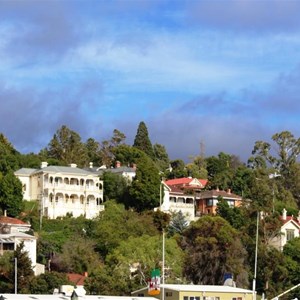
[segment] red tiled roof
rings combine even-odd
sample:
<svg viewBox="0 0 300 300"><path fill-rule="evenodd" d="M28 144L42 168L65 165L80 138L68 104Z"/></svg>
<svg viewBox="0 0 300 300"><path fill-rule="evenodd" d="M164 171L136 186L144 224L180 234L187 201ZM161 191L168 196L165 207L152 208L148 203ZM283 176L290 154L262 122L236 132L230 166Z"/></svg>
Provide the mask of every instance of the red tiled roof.
<svg viewBox="0 0 300 300"><path fill-rule="evenodd" d="M72 273L68 273L67 276L69 281L70 281L75 284L73 285L79 286L83 286L84 284L84 280L85 280L87 276L80 274Z"/></svg>
<svg viewBox="0 0 300 300"><path fill-rule="evenodd" d="M294 221L300 228L300 222L297 220L298 219L292 216L286 216L286 217L285 221L282 216L279 217L280 219L283 223L284 224L288 223L290 221Z"/></svg>
<svg viewBox="0 0 300 300"><path fill-rule="evenodd" d="M4 216L0 216L0 223L3 224L7 224L22 225L28 225L26 226L30 225L26 223L21 220L15 218Z"/></svg>
<svg viewBox="0 0 300 300"><path fill-rule="evenodd" d="M179 178L168 180L165 181L165 182L168 186L175 185L181 185L190 184L194 179L195 178L185 177L183 178ZM197 179L203 186L203 187L207 184L207 180L205 179ZM191 185L194 186L196 185Z"/></svg>

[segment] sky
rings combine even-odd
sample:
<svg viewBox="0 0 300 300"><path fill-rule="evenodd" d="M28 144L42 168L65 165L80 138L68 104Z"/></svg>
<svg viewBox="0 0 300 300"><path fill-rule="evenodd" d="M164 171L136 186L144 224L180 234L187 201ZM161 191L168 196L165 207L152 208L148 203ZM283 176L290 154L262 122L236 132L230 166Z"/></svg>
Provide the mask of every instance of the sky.
<svg viewBox="0 0 300 300"><path fill-rule="evenodd" d="M271 142L273 134L288 130L298 139L300 131L300 0L67 0L0 0L0 130L20 153L38 152L47 145L57 130L63 125L80 134L83 142L92 137L100 142L111 137L115 128L126 134L126 144L132 144L140 121L146 122L151 142L164 145L171 159L182 159L186 161L202 152L207 156L217 155L221 152L236 155L245 161L250 157L255 141L261 140Z"/></svg>

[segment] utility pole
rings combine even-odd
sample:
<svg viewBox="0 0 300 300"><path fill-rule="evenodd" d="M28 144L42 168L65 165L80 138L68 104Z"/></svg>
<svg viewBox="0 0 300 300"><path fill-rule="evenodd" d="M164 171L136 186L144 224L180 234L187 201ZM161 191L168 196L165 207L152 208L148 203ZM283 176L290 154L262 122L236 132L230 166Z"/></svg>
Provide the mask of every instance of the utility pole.
<svg viewBox="0 0 300 300"><path fill-rule="evenodd" d="M17 280L17 268L18 270L17 265L17 259L15 256L14 260L15 264L15 294L17 294L17 283L18 285Z"/></svg>
<svg viewBox="0 0 300 300"><path fill-rule="evenodd" d="M252 286L253 294L253 300L256 300L256 283L257 269L257 265L258 247L258 235L259 229L258 231L259 225L259 220L260 214L261 213L257 212L256 233L256 238L255 255L254 270L253 287Z"/></svg>

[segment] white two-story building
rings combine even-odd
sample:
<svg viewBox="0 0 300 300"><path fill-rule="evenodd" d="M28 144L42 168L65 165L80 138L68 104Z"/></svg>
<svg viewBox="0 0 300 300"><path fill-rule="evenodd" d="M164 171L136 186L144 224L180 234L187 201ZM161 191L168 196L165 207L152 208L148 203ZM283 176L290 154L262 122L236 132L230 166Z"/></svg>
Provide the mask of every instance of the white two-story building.
<svg viewBox="0 0 300 300"><path fill-rule="evenodd" d="M99 175L83 169L77 168L76 164L72 164L68 167L64 166L50 166L44 161L39 169L33 169L23 168L15 172L15 176L19 178L23 185L23 196L24 200L38 200L40 203L41 214L51 219L68 215L75 217L82 215L88 218L93 218L97 216L100 211L104 210L103 199L103 181L99 179Z"/></svg>

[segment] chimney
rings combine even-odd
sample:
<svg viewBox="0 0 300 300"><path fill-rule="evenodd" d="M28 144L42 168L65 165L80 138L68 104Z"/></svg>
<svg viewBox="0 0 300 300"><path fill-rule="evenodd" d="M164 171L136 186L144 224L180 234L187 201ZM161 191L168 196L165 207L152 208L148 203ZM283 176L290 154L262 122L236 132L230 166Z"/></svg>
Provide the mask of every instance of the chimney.
<svg viewBox="0 0 300 300"><path fill-rule="evenodd" d="M282 219L285 220L287 219L287 212L285 208L284 207L282 214Z"/></svg>
<svg viewBox="0 0 300 300"><path fill-rule="evenodd" d="M93 168L93 162L90 162L89 164L89 168Z"/></svg>
<svg viewBox="0 0 300 300"><path fill-rule="evenodd" d="M71 163L69 166L72 168L76 168L77 166L77 164Z"/></svg>
<svg viewBox="0 0 300 300"><path fill-rule="evenodd" d="M227 192L229 194L231 194L231 189L228 189Z"/></svg>
<svg viewBox="0 0 300 300"><path fill-rule="evenodd" d="M42 162L41 164L41 168L44 168L48 166L48 163L46 162Z"/></svg>
<svg viewBox="0 0 300 300"><path fill-rule="evenodd" d="M88 272L84 272L83 276L84 274L84 277L88 277Z"/></svg>
<svg viewBox="0 0 300 300"><path fill-rule="evenodd" d="M136 164L134 163L133 162L132 167L135 171L136 169Z"/></svg>
<svg viewBox="0 0 300 300"><path fill-rule="evenodd" d="M4 217L7 217L7 212L8 211L4 210Z"/></svg>
<svg viewBox="0 0 300 300"><path fill-rule="evenodd" d="M120 161L116 161L115 166L115 168L120 168L121 166L121 162Z"/></svg>

